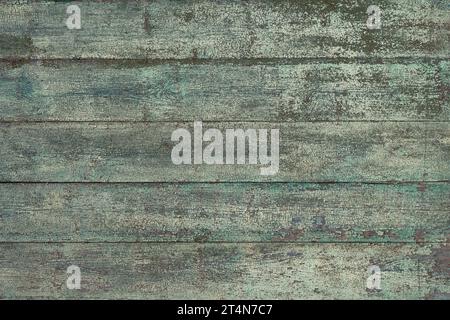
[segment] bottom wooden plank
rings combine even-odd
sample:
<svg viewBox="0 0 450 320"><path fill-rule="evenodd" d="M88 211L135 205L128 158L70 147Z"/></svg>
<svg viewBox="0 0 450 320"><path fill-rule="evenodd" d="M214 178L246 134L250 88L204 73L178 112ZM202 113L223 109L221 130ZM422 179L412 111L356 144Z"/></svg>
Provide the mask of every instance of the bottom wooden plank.
<svg viewBox="0 0 450 320"><path fill-rule="evenodd" d="M262 299L407 299L450 298L449 249L445 244L318 244L250 244L126 243L1 243L0 248L0 298L99 298L222 299ZM81 289L70 290L66 287L67 269L71 265L77 265L81 271ZM381 277L380 290L370 290L366 288L366 281L369 275L368 269L372 264L380 267Z"/></svg>

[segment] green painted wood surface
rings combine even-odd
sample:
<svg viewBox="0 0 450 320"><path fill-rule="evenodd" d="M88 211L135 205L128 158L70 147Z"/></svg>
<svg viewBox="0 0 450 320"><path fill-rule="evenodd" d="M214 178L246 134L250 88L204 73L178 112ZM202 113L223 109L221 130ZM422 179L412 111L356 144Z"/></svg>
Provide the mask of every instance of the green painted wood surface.
<svg viewBox="0 0 450 320"><path fill-rule="evenodd" d="M450 252L448 248L450 225L450 67L450 10L446 0L313 1L161 1L82 1L82 30L68 30L64 24L68 2L0 2L0 299L73 298L133 298L400 299L450 299ZM170 158L172 130L203 120L205 128L280 128L280 172L274 176L261 176L258 166L173 165ZM77 264L82 270L82 290L66 290L67 266ZM367 6L374 4L382 8L382 29L367 30ZM382 273L381 291L366 290L369 265L379 265Z"/></svg>
<svg viewBox="0 0 450 320"><path fill-rule="evenodd" d="M390 184L354 184L248 183L120 184L8 184L0 184L0 241L96 241L129 241L238 242L416 242L445 242L450 235L450 183Z"/></svg>
<svg viewBox="0 0 450 320"><path fill-rule="evenodd" d="M280 128L280 167L277 175L265 176L260 175L260 165L173 165L170 152L177 143L171 141L171 134L175 129L192 127L193 123L160 123L58 123L0 124L0 180L22 182L30 181L65 182L79 181L110 182L227 181L231 182L248 181L282 181L305 182L336 181L340 182L421 181L450 181L450 122L421 122L317 123L205 123L203 128L219 128L223 133L225 128Z"/></svg>
<svg viewBox="0 0 450 320"><path fill-rule="evenodd" d="M81 30L68 30L65 25L67 3L43 2L19 5L1 4L0 10L4 13L0 22L0 58L139 58L162 59L233 58L369 57L448 57L448 44L450 15L446 1L400 0L380 0L375 2L382 10L382 30L368 30L366 24L368 17L366 10L374 1L364 0L329 1L325 0L285 1L228 1L224 2L196 1L162 1L116 2L84 2L80 5L82 17Z"/></svg>
<svg viewBox="0 0 450 320"><path fill-rule="evenodd" d="M448 265L450 249L444 244L429 244L422 246L411 244L239 244L122 244L69 244L38 243L34 244L0 244L0 298L147 298L172 299L213 298L218 299L233 298L260 299L264 298L291 299L295 298L310 299L319 298L358 299L435 299L449 298L449 284ZM372 264L378 264L383 271L381 292L366 291L367 268ZM82 276L82 290L69 290L65 287L67 267L72 264L80 265Z"/></svg>
<svg viewBox="0 0 450 320"><path fill-rule="evenodd" d="M382 120L446 121L450 119L450 73L449 62L445 60L427 61L417 60L412 62L366 61L343 63L313 61L300 63L287 61L243 64L239 62L225 63L210 62L190 64L182 62L158 63L107 60L103 61L49 61L0 63L0 103L2 107L0 119L6 121L177 121L197 120L220 121L251 121Z"/></svg>

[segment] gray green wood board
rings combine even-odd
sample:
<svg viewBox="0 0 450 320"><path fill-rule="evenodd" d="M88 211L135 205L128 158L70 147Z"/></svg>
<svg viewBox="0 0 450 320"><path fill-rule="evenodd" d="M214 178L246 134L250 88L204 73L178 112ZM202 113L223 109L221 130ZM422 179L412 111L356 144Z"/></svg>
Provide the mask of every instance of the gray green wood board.
<svg viewBox="0 0 450 320"><path fill-rule="evenodd" d="M68 2L2 1L0 7L0 299L96 298L205 299L450 299L450 283L450 4L446 1L407 0L333 1L218 1L195 0L189 1L76 1L82 12L82 29L70 31L64 24ZM258 165L174 165L171 161L171 133L178 128L192 128L193 121L203 121L204 128L280 128L280 170L275 176L261 176ZM367 7L374 4L382 8L382 28L377 30L366 29ZM82 268L82 289L66 289L67 267L73 264ZM368 266L377 264L382 271L381 290L367 290Z"/></svg>

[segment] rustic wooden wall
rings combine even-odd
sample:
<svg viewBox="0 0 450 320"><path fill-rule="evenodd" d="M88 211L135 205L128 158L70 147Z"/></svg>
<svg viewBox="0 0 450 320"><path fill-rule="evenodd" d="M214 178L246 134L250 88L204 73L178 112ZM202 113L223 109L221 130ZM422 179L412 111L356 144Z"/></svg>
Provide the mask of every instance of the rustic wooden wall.
<svg viewBox="0 0 450 320"><path fill-rule="evenodd" d="M1 1L0 10L0 298L267 298L450 299L450 102L450 6L447 0L271 1L160 1L80 1L82 29L70 31L65 25L67 2ZM280 128L280 172L273 176L261 176L256 166L175 166L170 160L172 130L203 119L205 128ZM66 289L66 268L74 263L82 269L81 290ZM373 4L382 8L382 29L368 30L366 8ZM368 266L377 264L382 271L381 290L367 290Z"/></svg>

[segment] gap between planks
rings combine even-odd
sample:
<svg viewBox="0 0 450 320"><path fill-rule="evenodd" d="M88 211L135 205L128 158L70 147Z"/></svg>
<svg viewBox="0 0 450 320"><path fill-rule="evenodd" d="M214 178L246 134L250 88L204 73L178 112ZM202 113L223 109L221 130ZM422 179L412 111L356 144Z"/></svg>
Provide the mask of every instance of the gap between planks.
<svg viewBox="0 0 450 320"><path fill-rule="evenodd" d="M295 184L327 184L372 185L405 185L409 184L412 185L422 183L440 183L445 184L450 183L450 180L421 180L399 181L394 180L392 181L265 181L237 180L235 181L143 181L110 181L112 182L106 181L0 181L0 184L107 184L111 185L118 184L133 184L137 185L160 184L182 185L191 184Z"/></svg>
<svg viewBox="0 0 450 320"><path fill-rule="evenodd" d="M334 123L338 124L351 123L425 123L429 124L436 123L450 123L450 120L444 120L440 121L434 120L338 120L312 120L278 121L256 120L248 121L250 120L204 120L198 119L205 123L250 123L266 123L270 122L272 124L291 123ZM110 121L100 120L0 120L0 124L12 125L25 124L47 124L45 123L54 124L69 124L74 123L79 124L93 124L91 123L100 124L130 124L134 123L138 124L157 123L187 123L194 122L188 120L184 121L164 120L157 120L153 121L149 120L114 120Z"/></svg>
<svg viewBox="0 0 450 320"><path fill-rule="evenodd" d="M59 63L63 64L76 62L87 63L112 64L129 63L139 66L146 66L172 64L189 65L223 65L227 64L242 65L284 65L307 64L340 63L377 64L393 63L402 64L409 64L412 62L433 63L437 63L445 61L450 61L450 55L447 57L416 57L412 56L394 57L325 57L321 57L313 56L309 57L287 58L182 58L176 59L172 58L162 59L134 58L40 58L0 58L0 63L23 64L45 62Z"/></svg>
<svg viewBox="0 0 450 320"><path fill-rule="evenodd" d="M176 244L185 245L200 244L275 244L298 245L332 244L345 246L346 245L352 244L359 245L357 244L365 245L369 244L380 245L413 244L417 245L434 244L449 244L450 240L436 241L425 240L420 242L414 241L359 241L355 240L349 241L148 241L145 240L141 241L0 241L0 245L5 244L150 244L167 244L171 245Z"/></svg>

